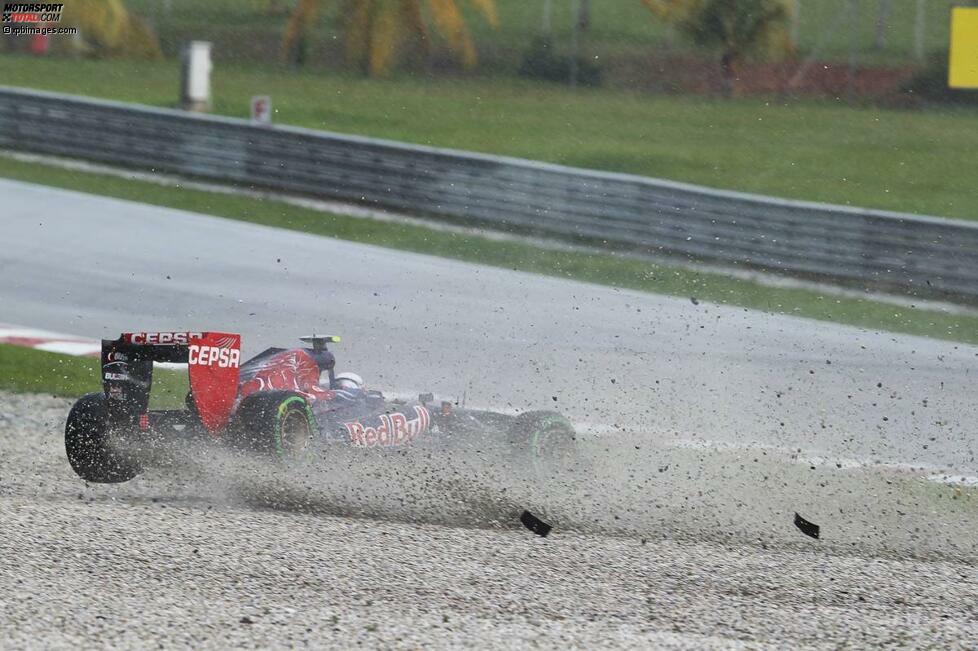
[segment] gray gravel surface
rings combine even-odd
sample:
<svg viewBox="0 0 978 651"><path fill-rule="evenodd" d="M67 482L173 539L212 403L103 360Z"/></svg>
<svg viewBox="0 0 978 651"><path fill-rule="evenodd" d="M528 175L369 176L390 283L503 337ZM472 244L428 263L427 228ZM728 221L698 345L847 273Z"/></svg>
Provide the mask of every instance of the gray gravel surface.
<svg viewBox="0 0 978 651"><path fill-rule="evenodd" d="M795 544L695 541L667 530L604 532L600 522L589 531L558 528L546 539L498 521L452 526L444 513L425 518L422 510L403 509L403 517L350 517L327 478L319 478L320 503L277 498L273 480L252 471L238 476L217 462L202 473L159 468L118 487L87 485L73 476L63 456L61 430L69 400L0 393L0 640L0 648L160 647L342 647L428 648L432 647L831 648L845 647L970 648L978 635L978 575L970 560L871 557L797 536ZM380 504L377 490L397 491L396 482L363 483L365 504ZM476 504L492 501L483 493L471 496ZM309 496L309 485L292 490Z"/></svg>

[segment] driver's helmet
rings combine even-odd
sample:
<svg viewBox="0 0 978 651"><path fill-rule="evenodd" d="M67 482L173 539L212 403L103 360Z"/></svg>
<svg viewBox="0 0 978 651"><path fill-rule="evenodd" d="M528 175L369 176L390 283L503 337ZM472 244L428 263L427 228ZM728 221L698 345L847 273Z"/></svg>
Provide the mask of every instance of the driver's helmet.
<svg viewBox="0 0 978 651"><path fill-rule="evenodd" d="M342 372L344 373L339 373L334 376L334 387L339 390L356 390L363 389L364 385L363 379L358 374L350 372Z"/></svg>

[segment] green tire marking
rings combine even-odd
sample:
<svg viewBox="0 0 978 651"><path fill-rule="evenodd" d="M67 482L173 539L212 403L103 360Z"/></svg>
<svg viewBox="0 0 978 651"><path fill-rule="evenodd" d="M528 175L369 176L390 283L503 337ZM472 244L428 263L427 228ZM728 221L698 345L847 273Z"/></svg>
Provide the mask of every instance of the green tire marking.
<svg viewBox="0 0 978 651"><path fill-rule="evenodd" d="M275 436L274 438L277 456L281 459L285 460L285 454L284 447L282 443L282 432L281 430L282 420L287 410L289 405L295 402L301 402L303 406L310 429L310 433L315 432L315 421L307 402L301 396L292 396L280 403L276 418Z"/></svg>

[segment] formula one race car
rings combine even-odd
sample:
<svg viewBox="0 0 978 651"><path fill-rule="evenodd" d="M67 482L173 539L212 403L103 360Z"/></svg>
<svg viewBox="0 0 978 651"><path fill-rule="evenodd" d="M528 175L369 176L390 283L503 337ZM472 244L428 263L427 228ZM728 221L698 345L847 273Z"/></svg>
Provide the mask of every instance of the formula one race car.
<svg viewBox="0 0 978 651"><path fill-rule="evenodd" d="M189 436L284 461L314 458L328 460L331 446L384 449L423 444L462 447L485 442L488 436L506 448L514 462L527 461L539 472L545 464L573 458L576 454L576 435L569 421L556 412L526 412L515 416L485 411L459 409L449 401L434 405L432 394L423 394L414 402L388 400L378 391L367 390L356 373L334 373L335 359L326 344L339 341L338 337L313 336L300 338L311 348L270 348L244 363L240 362L241 335L215 332L124 333L117 340L103 340L101 358L103 391L82 396L72 407L65 428L65 445L68 459L75 472L86 481L111 483L128 481L140 473L143 464L137 451L139 442ZM154 361L188 365L189 389L184 410L149 410Z"/></svg>

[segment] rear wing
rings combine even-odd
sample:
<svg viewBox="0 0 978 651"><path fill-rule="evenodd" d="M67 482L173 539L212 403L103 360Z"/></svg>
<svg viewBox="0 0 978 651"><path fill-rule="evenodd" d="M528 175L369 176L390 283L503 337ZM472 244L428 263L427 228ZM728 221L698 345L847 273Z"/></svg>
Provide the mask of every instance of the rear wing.
<svg viewBox="0 0 978 651"><path fill-rule="evenodd" d="M103 389L110 405L119 406L136 417L147 413L153 374L153 362L187 364L193 406L196 410L204 427L211 433L216 433L227 425L237 396L241 338L238 334L214 332L140 332L123 334L116 340L102 340L101 362Z"/></svg>

